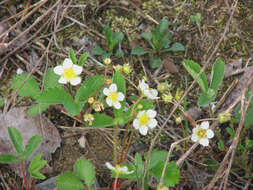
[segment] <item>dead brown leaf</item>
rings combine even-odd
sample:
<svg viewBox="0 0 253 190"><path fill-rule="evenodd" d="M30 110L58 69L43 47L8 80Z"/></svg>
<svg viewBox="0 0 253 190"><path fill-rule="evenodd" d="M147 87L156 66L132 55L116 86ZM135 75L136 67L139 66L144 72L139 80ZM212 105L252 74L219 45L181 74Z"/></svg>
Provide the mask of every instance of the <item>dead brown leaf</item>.
<svg viewBox="0 0 253 190"><path fill-rule="evenodd" d="M163 61L163 65L165 69L168 73L177 73L178 71L177 67L175 66L177 65L175 65L173 60L169 58L167 58Z"/></svg>
<svg viewBox="0 0 253 190"><path fill-rule="evenodd" d="M44 138L41 143L37 149L29 159L26 163L26 169L28 164L32 157L39 153L43 153L43 158L49 161L52 159L51 154L54 153L57 148L60 147L61 140L60 135L58 131L55 127L46 117L42 116L38 116L34 117L27 115L26 111L27 111L28 107L21 107L17 108L13 108L6 114L0 114L0 154L17 154L10 140L8 133L8 127L13 126L21 132L23 139L23 147L27 143L30 138L35 135L40 135ZM12 170L16 172L20 176L22 176L20 168L17 164L10 165Z"/></svg>

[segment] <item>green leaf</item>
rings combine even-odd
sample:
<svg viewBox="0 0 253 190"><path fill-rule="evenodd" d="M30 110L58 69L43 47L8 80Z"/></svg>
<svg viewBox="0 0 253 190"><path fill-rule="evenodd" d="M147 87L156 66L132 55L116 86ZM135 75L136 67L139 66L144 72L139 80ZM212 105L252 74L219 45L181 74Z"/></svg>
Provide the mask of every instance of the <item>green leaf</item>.
<svg viewBox="0 0 253 190"><path fill-rule="evenodd" d="M159 23L159 25L157 27L159 31L159 33L162 37L166 31L167 30L170 23L167 19L162 19Z"/></svg>
<svg viewBox="0 0 253 190"><path fill-rule="evenodd" d="M249 106L248 110L245 117L244 124L244 125L249 126L249 125L253 125L253 116L252 118L253 114L253 99L252 99ZM237 122L239 123L240 121L241 116L240 111L241 107L240 109L240 105L238 105L235 110L236 115L235 113L236 118L235 116ZM246 97L247 100L249 95L249 94L247 92Z"/></svg>
<svg viewBox="0 0 253 190"><path fill-rule="evenodd" d="M79 59L78 64L79 66L83 66L85 62L88 57L89 54L86 52L84 53L83 53Z"/></svg>
<svg viewBox="0 0 253 190"><path fill-rule="evenodd" d="M64 107L68 113L72 115L73 116L74 116L78 115L81 111L85 103L85 101L81 101L76 103L72 98L71 100L67 101L66 101L63 103Z"/></svg>
<svg viewBox="0 0 253 190"><path fill-rule="evenodd" d="M45 160L41 160L42 154L39 154L35 156L31 161L29 165L29 171L32 177L38 179L42 179L42 180L46 178L44 175L39 172L39 170L43 168L46 165L47 161Z"/></svg>
<svg viewBox="0 0 253 190"><path fill-rule="evenodd" d="M92 51L93 54L96 55L102 55L107 53L99 46L95 46Z"/></svg>
<svg viewBox="0 0 253 190"><path fill-rule="evenodd" d="M39 93L40 95L40 89L38 84L36 80L32 77L30 77L24 84L18 92L18 95L22 96L35 98ZM12 83L12 88L16 91L22 85L26 78L27 78L28 74L22 74L20 75L16 75L13 80Z"/></svg>
<svg viewBox="0 0 253 190"><path fill-rule="evenodd" d="M94 116L94 120L92 124L91 126L90 124L91 127L100 128L112 126L115 124L114 119L108 116L103 114L96 113L92 116Z"/></svg>
<svg viewBox="0 0 253 190"><path fill-rule="evenodd" d="M137 178L140 179L143 177L144 173L144 166L141 155L138 153L136 153L135 156L134 162L136 169Z"/></svg>
<svg viewBox="0 0 253 190"><path fill-rule="evenodd" d="M113 80L112 80L117 86L117 91L123 93L123 94L126 98L126 84L124 76L120 73L122 72L116 71L113 76ZM122 114L125 106L126 100L125 98L124 100L120 102L121 104L121 108L119 109L114 109L114 113L116 117L121 117Z"/></svg>
<svg viewBox="0 0 253 190"><path fill-rule="evenodd" d="M194 80L200 71L201 69L201 66L195 62L191 60L186 60L186 58L183 62L183 64L185 68L191 75L194 78ZM199 85L203 91L204 92L206 92L208 88L208 84L205 73L203 72L200 76L197 81Z"/></svg>
<svg viewBox="0 0 253 190"><path fill-rule="evenodd" d="M28 115L33 116L35 116L41 113L47 109L51 104L39 103L37 104L36 104L30 107L28 111L27 110Z"/></svg>
<svg viewBox="0 0 253 190"><path fill-rule="evenodd" d="M214 90L216 92L218 89L223 80L224 76L225 67L225 63L219 58L217 58L215 63L212 68L211 77L210 88Z"/></svg>
<svg viewBox="0 0 253 190"><path fill-rule="evenodd" d="M154 46L152 42L152 34L148 33L142 33L141 36L143 38L147 41L148 41L148 42L153 49L154 49Z"/></svg>
<svg viewBox="0 0 253 190"><path fill-rule="evenodd" d="M42 139L42 136L38 135L34 135L36 136L32 136L29 140L25 147L23 155L25 160L26 159L36 150L36 149L40 143Z"/></svg>
<svg viewBox="0 0 253 190"><path fill-rule="evenodd" d="M0 107L4 106L4 100L1 96L0 99Z"/></svg>
<svg viewBox="0 0 253 190"><path fill-rule="evenodd" d="M185 50L184 45L183 45L180 43L177 42L173 44L168 50L169 51L177 52L180 51L184 51Z"/></svg>
<svg viewBox="0 0 253 190"><path fill-rule="evenodd" d="M221 140L219 140L218 143L218 147L220 151L224 151L225 149L224 142Z"/></svg>
<svg viewBox="0 0 253 190"><path fill-rule="evenodd" d="M104 76L100 75L98 75L94 77L90 77L85 80L82 85L78 90L75 97L75 101L77 102L84 99L94 95L103 85L104 83Z"/></svg>
<svg viewBox="0 0 253 190"><path fill-rule="evenodd" d="M235 137L235 130L233 128L227 127L226 130L228 132L232 139Z"/></svg>
<svg viewBox="0 0 253 190"><path fill-rule="evenodd" d="M217 171L219 167L219 164L213 160L211 159L207 159L209 160L205 160L204 163L204 164L208 166L205 167L209 170L207 171L213 172Z"/></svg>
<svg viewBox="0 0 253 190"><path fill-rule="evenodd" d="M60 76L55 74L53 70L53 68L49 68L51 69L48 69L45 75L44 80L44 90L46 90L50 88L61 88L62 86L63 85L58 82L58 81L60 77Z"/></svg>
<svg viewBox="0 0 253 190"><path fill-rule="evenodd" d="M55 88L53 89L49 89L41 93L41 95L36 99L38 103L55 104L63 104L68 113L74 116L80 113L81 109L83 108L84 102L78 102L76 103L73 99L67 92L62 89Z"/></svg>
<svg viewBox="0 0 253 190"><path fill-rule="evenodd" d="M115 54L116 57L118 58L122 58L124 55L123 51L118 49Z"/></svg>
<svg viewBox="0 0 253 190"><path fill-rule="evenodd" d="M71 102L72 98L65 90L56 88L50 88L50 89L43 91L36 99L38 103L55 104L64 104L67 100L67 102Z"/></svg>
<svg viewBox="0 0 253 190"><path fill-rule="evenodd" d="M171 43L170 36L169 35L165 35L162 42L162 47L165 48L169 48L169 46ZM161 52L162 52L162 51L161 50Z"/></svg>
<svg viewBox="0 0 253 190"><path fill-rule="evenodd" d="M74 52L72 48L70 48L69 51L69 56L73 63L73 64L77 64L77 59Z"/></svg>
<svg viewBox="0 0 253 190"><path fill-rule="evenodd" d="M149 52L150 51L145 50L141 47L140 46L136 46L132 48L131 53L132 55L136 55L140 56L145 54Z"/></svg>
<svg viewBox="0 0 253 190"><path fill-rule="evenodd" d="M23 141L21 133L16 128L12 127L8 127L8 131L10 139L11 139L12 143L14 146L18 154L19 155L23 155L23 151L22 144Z"/></svg>
<svg viewBox="0 0 253 190"><path fill-rule="evenodd" d="M211 97L209 97L207 92L202 92L199 98L198 102L198 106L202 107L203 106L207 105L212 102L215 98L215 96Z"/></svg>
<svg viewBox="0 0 253 190"><path fill-rule="evenodd" d="M105 25L104 27L104 31L106 39L107 45L108 47L112 46L113 30L112 32L111 28ZM109 47L109 52L111 52L110 49Z"/></svg>
<svg viewBox="0 0 253 190"><path fill-rule="evenodd" d="M162 60L158 58L152 57L151 57L149 61L150 61L150 65L152 69L158 68L162 63Z"/></svg>
<svg viewBox="0 0 253 190"><path fill-rule="evenodd" d="M149 163L149 169L151 169L157 167L160 163L164 163L167 157L168 153L168 151L164 151L154 150L151 154L150 160Z"/></svg>
<svg viewBox="0 0 253 190"><path fill-rule="evenodd" d="M79 177L80 178L84 180L86 184L86 185L90 186L94 183L95 179L95 174L94 165L93 167L92 163L85 159L83 158L81 158L77 160L74 165L74 169L75 175L76 173Z"/></svg>
<svg viewBox="0 0 253 190"><path fill-rule="evenodd" d="M64 172L64 173L58 176L56 180L56 184L59 189L62 190L83 190L84 188L84 186L81 182L76 175L71 172Z"/></svg>
<svg viewBox="0 0 253 190"><path fill-rule="evenodd" d="M166 168L165 174L164 176L164 180L163 184L170 187L174 187L179 181L180 175L180 171L177 165L174 161L170 162L169 162ZM153 170L149 170L149 173L155 177L158 181L160 180L164 165L164 163L160 162L160 164L156 166L158 167L151 169Z"/></svg>
<svg viewBox="0 0 253 190"><path fill-rule="evenodd" d="M0 163L5 164L16 163L20 162L19 158L13 155L9 154L3 154L1 155L0 156Z"/></svg>

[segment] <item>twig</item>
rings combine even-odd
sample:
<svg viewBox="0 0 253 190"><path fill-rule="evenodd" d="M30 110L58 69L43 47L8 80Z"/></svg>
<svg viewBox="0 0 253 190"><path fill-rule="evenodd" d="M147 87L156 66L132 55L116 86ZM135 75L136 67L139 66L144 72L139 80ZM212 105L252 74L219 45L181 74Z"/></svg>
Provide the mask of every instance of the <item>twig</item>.
<svg viewBox="0 0 253 190"><path fill-rule="evenodd" d="M223 41L228 30L234 13L237 6L238 0L234 0L234 3L232 11L228 21L227 22L223 33L221 37L215 47L213 51L199 73L194 80L190 86L185 92L181 98L177 105L174 106L171 112L164 123L159 130L154 138L152 139L151 144L149 149L147 158L145 163L144 176L142 182L142 190L144 190L144 182L145 177L147 174L147 170L152 151L156 141L158 138L162 130L177 108L179 104L183 101L185 97L190 91L196 83L196 82L200 76L204 71L210 63L211 60L217 51L222 41Z"/></svg>
<svg viewBox="0 0 253 190"><path fill-rule="evenodd" d="M44 4L49 0L41 0L41 1L35 4L36 5L34 9L23 17L20 21L15 24L10 28L6 31L1 34L0 37L1 38L5 35L9 33L11 31L16 27L23 23L24 21L36 11ZM13 38L15 39L11 41L14 41L8 44L10 45L11 44L19 38L26 33L28 32L23 31L25 32L23 32L19 35L17 36L19 37Z"/></svg>
<svg viewBox="0 0 253 190"><path fill-rule="evenodd" d="M249 105L245 105L245 93L247 92L248 88L253 81L253 77L252 77L247 84L247 85L244 89L241 97L241 117L239 125L236 131L236 133L233 141L231 146L229 148L217 171L215 175L207 187L207 190L212 190L216 182L221 175L221 174L223 171L223 170L227 164L230 155L231 153L231 156L229 164L227 169L226 170L225 181L224 188L226 187L226 183L228 175L228 173L230 170L233 159L237 145L238 145L240 138L240 134L243 127L243 124L245 119L246 113L248 109ZM253 94L252 92L249 98L248 97L248 102L251 101ZM245 106L245 110L244 108Z"/></svg>
<svg viewBox="0 0 253 190"><path fill-rule="evenodd" d="M174 142L174 143L171 144L168 154L166 158L166 161L165 161L162 173L159 184L159 186L162 186L163 184L164 177L168 163L172 152L176 146L180 143L189 139L190 137L191 136L184 138Z"/></svg>

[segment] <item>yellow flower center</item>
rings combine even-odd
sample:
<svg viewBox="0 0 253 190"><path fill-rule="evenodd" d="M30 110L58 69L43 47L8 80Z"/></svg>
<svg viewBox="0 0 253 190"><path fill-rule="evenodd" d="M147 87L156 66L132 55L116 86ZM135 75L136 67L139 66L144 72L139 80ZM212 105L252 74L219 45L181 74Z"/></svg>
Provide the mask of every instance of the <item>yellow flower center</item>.
<svg viewBox="0 0 253 190"><path fill-rule="evenodd" d="M206 132L207 131L203 129L199 129L197 133L197 135L199 138L203 138L205 136Z"/></svg>
<svg viewBox="0 0 253 190"><path fill-rule="evenodd" d="M108 97L112 102L118 101L118 98L117 100L118 96L118 93L116 92L111 92Z"/></svg>
<svg viewBox="0 0 253 190"><path fill-rule="evenodd" d="M73 69L74 68L66 68L68 69L64 69L64 72L62 76L63 77L67 79L69 81L75 77L77 76Z"/></svg>
<svg viewBox="0 0 253 190"><path fill-rule="evenodd" d="M121 166L117 164L115 167L115 173L118 174L122 173L119 169L120 167Z"/></svg>
<svg viewBox="0 0 253 190"><path fill-rule="evenodd" d="M150 120L150 118L145 112L143 115L139 117L139 121L141 126L146 125L147 125L149 120Z"/></svg>

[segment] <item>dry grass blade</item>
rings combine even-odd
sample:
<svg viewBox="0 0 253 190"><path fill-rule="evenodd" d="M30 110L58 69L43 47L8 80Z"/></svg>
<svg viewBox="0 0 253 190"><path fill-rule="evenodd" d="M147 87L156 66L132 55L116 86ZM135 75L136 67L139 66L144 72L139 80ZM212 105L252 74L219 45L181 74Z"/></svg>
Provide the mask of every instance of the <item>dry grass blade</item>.
<svg viewBox="0 0 253 190"><path fill-rule="evenodd" d="M224 40L225 36L229 29L235 10L237 6L238 0L234 0L232 7L232 10L229 19L226 24L224 31L215 47L213 51L209 57L199 73L194 80L190 86L185 92L180 100L177 105L174 106L171 112L164 123L159 130L154 138L152 139L150 147L148 152L148 156L145 163L145 168L144 175L142 183L142 189L144 190L144 181L145 177L147 174L147 169L153 148L163 128L164 128L168 121L181 103L184 99L185 97L190 91L196 83L201 74L202 74L210 63L210 62L217 51L222 41Z"/></svg>
<svg viewBox="0 0 253 190"><path fill-rule="evenodd" d="M219 168L216 173L215 175L209 184L207 188L207 190L211 190L213 189L215 184L224 172L225 169L225 177L223 189L225 189L227 184L228 173L230 172L231 167L232 163L236 148L238 144L240 139L239 139L241 132L243 128L243 125L248 108L250 104L249 103L251 100L253 95L252 91L250 97L249 96L248 101L245 105L245 95L248 90L249 86L251 85L253 81L253 76L249 82L248 81L247 87L243 90L241 98L241 117L240 121L239 126L236 131L235 136L233 140L232 144L229 148L223 160L220 164ZM230 157L230 162L229 160ZM227 165L227 169L226 167Z"/></svg>

